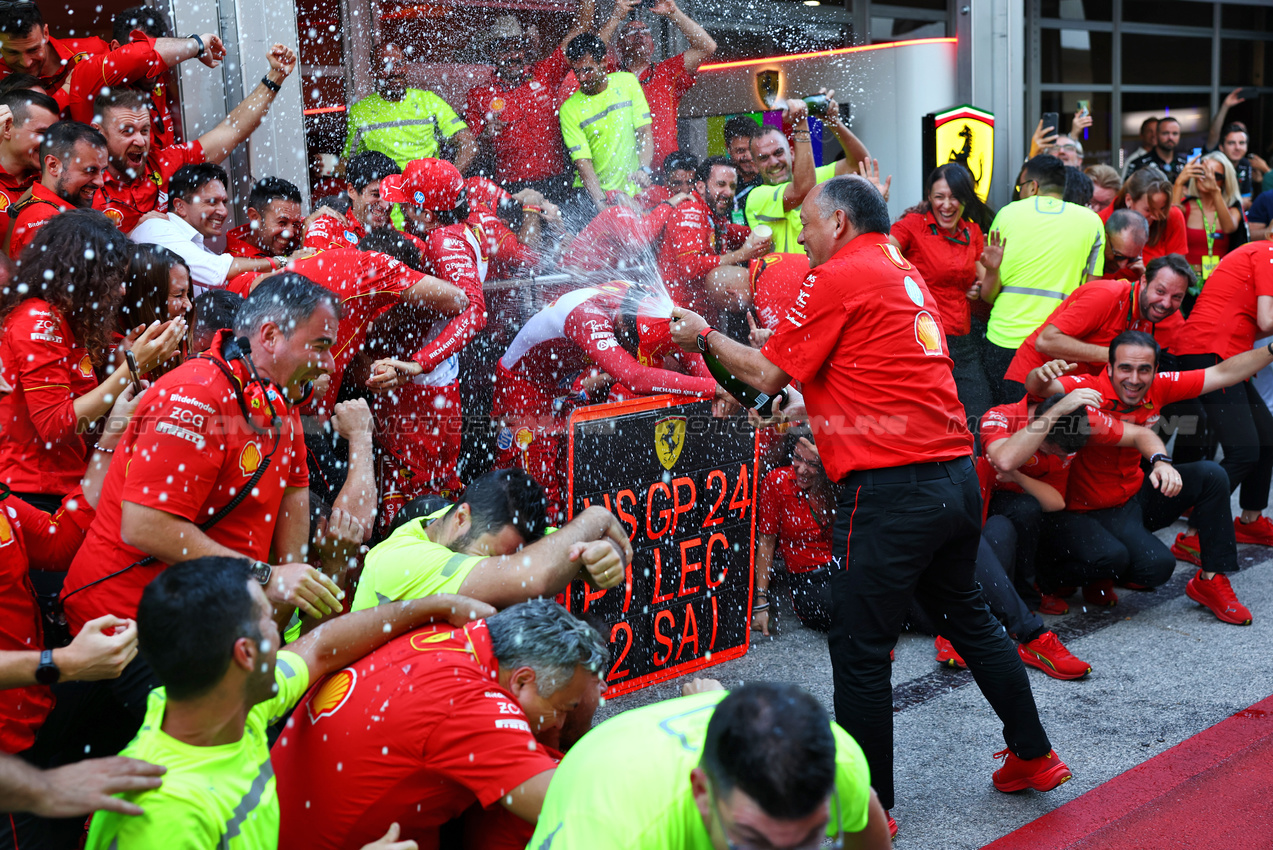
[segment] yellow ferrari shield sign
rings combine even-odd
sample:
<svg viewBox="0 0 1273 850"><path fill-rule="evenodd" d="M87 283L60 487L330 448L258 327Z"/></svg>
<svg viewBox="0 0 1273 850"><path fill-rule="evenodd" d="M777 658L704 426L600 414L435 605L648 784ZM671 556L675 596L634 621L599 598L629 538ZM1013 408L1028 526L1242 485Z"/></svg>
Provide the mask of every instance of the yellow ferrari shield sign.
<svg viewBox="0 0 1273 850"><path fill-rule="evenodd" d="M679 458L685 443L686 417L682 416L669 416L657 421L654 430L654 439L658 458L665 469L671 470Z"/></svg>
<svg viewBox="0 0 1273 850"><path fill-rule="evenodd" d="M925 116L925 173L943 164L954 162L964 165L974 177L976 193L984 202L988 196L993 170L994 144L994 114L965 105Z"/></svg>

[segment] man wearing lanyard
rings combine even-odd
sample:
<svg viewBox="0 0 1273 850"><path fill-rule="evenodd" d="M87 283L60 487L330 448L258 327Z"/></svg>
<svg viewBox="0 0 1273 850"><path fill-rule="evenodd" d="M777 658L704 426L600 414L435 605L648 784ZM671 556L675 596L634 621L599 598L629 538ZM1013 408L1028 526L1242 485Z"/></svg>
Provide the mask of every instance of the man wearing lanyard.
<svg viewBox="0 0 1273 850"><path fill-rule="evenodd" d="M829 639L835 686L836 720L863 746L882 805L893 807L892 714L889 656L913 599L940 621L1005 726L1004 766L993 775L997 790L1051 790L1072 775L1049 745L1018 653L984 603L973 576L982 523L979 484L971 459L973 442L957 394L935 300L917 272L888 241L889 217L884 200L870 182L855 176L835 177L811 190L803 205L801 238L813 268L766 347L757 352L714 331L696 314L676 308L671 328L676 343L714 355L739 379L769 394L776 393L794 377L802 382L808 413L826 472L839 489L832 549L832 621Z"/></svg>

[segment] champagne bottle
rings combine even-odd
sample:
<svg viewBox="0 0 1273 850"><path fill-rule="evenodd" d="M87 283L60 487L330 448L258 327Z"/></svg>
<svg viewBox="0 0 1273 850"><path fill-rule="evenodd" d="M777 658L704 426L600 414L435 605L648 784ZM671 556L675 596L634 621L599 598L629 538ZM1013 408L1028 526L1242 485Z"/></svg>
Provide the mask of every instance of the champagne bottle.
<svg viewBox="0 0 1273 850"><path fill-rule="evenodd" d="M785 387L772 395L763 392L743 382L736 377L710 352L704 352L703 357L712 375L719 384L746 408L754 409L767 419L770 415L773 399L780 399L780 409L785 409L789 395Z"/></svg>

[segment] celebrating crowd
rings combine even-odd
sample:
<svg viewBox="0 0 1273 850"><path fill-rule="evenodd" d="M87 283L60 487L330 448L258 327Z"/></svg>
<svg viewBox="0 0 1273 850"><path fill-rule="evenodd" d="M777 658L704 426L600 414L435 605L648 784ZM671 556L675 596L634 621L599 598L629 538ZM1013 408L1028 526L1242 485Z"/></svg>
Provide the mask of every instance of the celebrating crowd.
<svg viewBox="0 0 1273 850"><path fill-rule="evenodd" d="M625 0L600 27L586 0L556 47L506 15L477 40L490 69L458 112L436 93L408 86L409 52L389 42L372 52L377 91L350 106L339 193L305 205L296 185L265 175L246 192L247 222L227 230L234 184L220 164L252 135L297 64L290 47L271 45L261 81L217 126L184 141L172 118L169 73L188 59L216 68L226 51L215 33L175 38L160 12L138 6L116 16L113 41L54 39L34 3L0 2L0 202L8 213L0 282L0 833L12 847L623 847L840 846L884 849L895 832L890 654L903 628L933 635L939 663L969 668L1005 726L995 789L1048 791L1072 777L1045 733L1025 667L1062 680L1090 675L1043 619L1066 614L1073 594L1098 607L1164 585L1180 560L1196 569L1185 593L1227 624L1253 621L1229 584L1240 543L1272 547L1273 418L1250 379L1272 361L1273 246L1264 236L1273 195L1254 191L1268 166L1247 151L1246 128L1217 114L1209 154L1182 158L1175 119L1147 122L1126 173L1082 162L1080 111L1071 138L1041 124L1007 207L989 210L968 170L954 161L930 172L918 203L890 222L888 177L842 120L834 95L787 102L775 124L731 116L720 155L700 159L678 144L678 107L716 43L671 0L640 5L684 35L688 50L656 62L650 24ZM716 416L740 415L738 399L715 380L708 359L765 395L749 415L760 444L752 628L770 635L782 586L804 626L827 632L835 683L834 721L810 695L790 685L690 682L682 698L624 713L590 731L611 664L606 638L557 602L574 579L603 591L624 585L633 529L601 505L571 514L566 429L574 409L660 393L711 401ZM836 139L843 157L820 164L812 121ZM1169 548L1153 533L1184 517L1188 525Z"/></svg>

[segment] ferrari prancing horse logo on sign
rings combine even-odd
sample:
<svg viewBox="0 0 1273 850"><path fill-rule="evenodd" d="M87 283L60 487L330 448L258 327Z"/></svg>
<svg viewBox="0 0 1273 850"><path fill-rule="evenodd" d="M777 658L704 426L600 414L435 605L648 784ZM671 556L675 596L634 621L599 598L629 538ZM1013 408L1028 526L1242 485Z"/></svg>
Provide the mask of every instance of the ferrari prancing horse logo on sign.
<svg viewBox="0 0 1273 850"><path fill-rule="evenodd" d="M684 446L687 418L683 416L669 416L657 421L654 430L654 438L657 454L661 464L666 470L671 470L678 460Z"/></svg>

